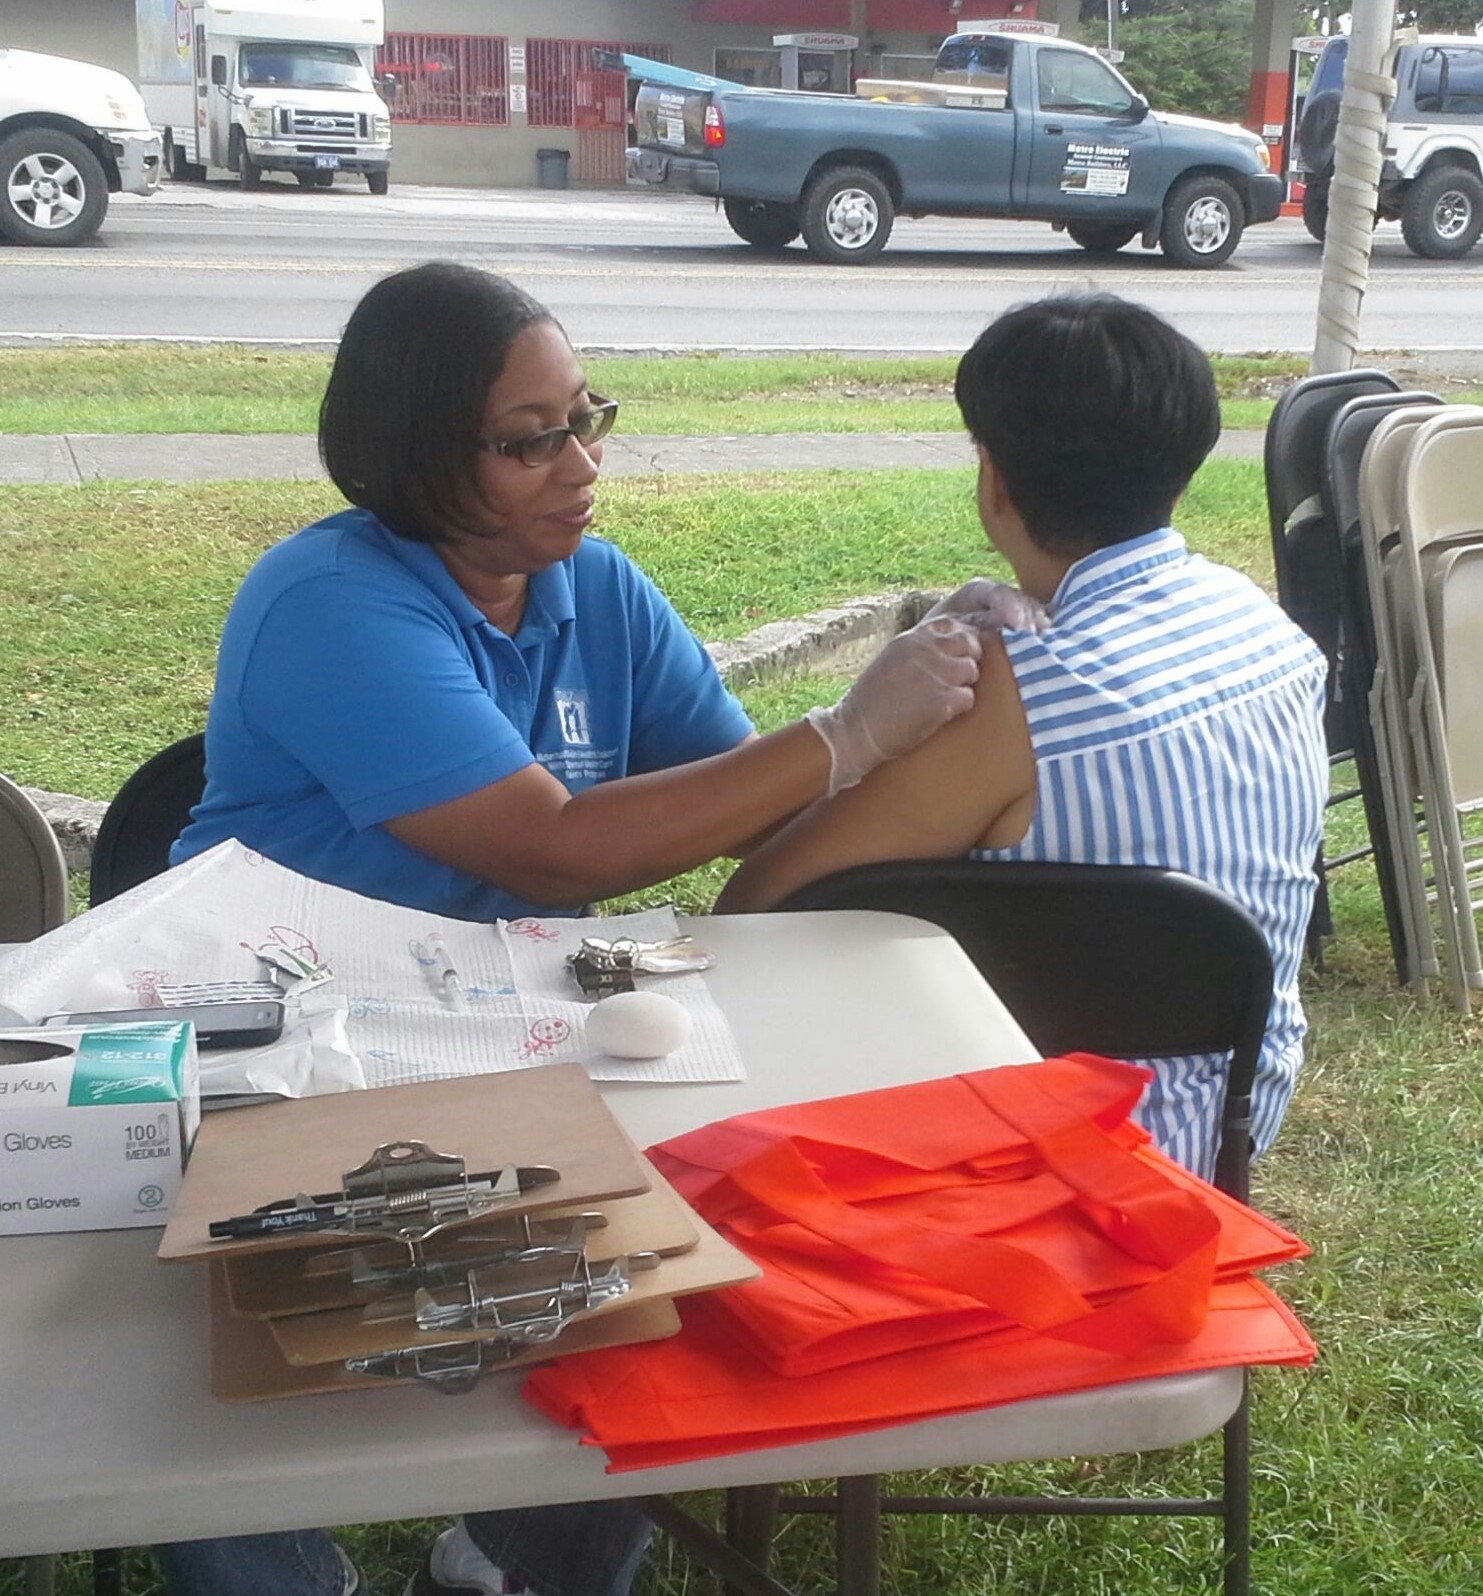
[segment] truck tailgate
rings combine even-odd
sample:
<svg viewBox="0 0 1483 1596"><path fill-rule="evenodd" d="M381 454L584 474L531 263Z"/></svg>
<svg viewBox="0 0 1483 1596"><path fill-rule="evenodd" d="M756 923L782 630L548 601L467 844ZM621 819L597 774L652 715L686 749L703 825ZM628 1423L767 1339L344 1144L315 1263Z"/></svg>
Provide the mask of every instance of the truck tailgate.
<svg viewBox="0 0 1483 1596"><path fill-rule="evenodd" d="M710 93L646 83L640 88L636 103L635 122L639 146L677 154L699 156L707 153L704 138L704 117L711 98Z"/></svg>

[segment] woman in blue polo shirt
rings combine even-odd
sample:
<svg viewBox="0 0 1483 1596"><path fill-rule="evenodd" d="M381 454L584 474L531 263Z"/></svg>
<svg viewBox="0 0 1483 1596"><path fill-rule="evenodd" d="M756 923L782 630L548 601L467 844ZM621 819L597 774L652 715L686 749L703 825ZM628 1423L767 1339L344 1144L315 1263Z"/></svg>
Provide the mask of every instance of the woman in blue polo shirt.
<svg viewBox="0 0 1483 1596"><path fill-rule="evenodd" d="M894 640L839 705L759 740L702 647L651 582L613 545L587 538L602 447L617 407L591 394L566 336L544 308L505 280L452 264L432 264L391 276L369 291L348 322L320 413L320 450L329 475L353 505L272 547L247 575L226 622L207 727L207 791L172 854L176 863L232 836L299 873L391 902L474 920L558 911L660 880L731 851L828 790L851 784L880 760L906 751L971 703L979 647L974 632L955 623L919 628Z"/></svg>
<svg viewBox="0 0 1483 1596"><path fill-rule="evenodd" d="M587 538L603 444L617 406L592 394L566 336L544 308L505 280L451 264L430 264L386 278L366 295L347 323L320 414L320 451L329 475L354 507L300 531L267 552L247 575L226 622L206 736L207 790L172 855L177 863L232 836L301 874L402 905L475 920L567 911L734 851L818 797L850 785L972 706L980 649L976 632L954 620L929 622L893 640L837 705L759 739L705 651L651 582L613 545ZM627 1592L647 1540L648 1520L621 1501L468 1516L440 1538L408 1592L608 1596ZM357 1573L324 1532L262 1535L157 1548L174 1596L351 1596Z"/></svg>

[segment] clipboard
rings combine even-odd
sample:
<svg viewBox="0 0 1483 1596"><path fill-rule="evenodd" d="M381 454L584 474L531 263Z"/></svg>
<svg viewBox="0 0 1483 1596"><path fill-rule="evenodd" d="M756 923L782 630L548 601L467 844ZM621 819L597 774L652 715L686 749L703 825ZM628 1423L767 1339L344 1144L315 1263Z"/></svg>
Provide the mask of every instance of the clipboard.
<svg viewBox="0 0 1483 1596"><path fill-rule="evenodd" d="M760 1276L761 1269L696 1215L699 1237L696 1246L630 1275L626 1295L588 1308L572 1319L538 1355L548 1357L578 1350L571 1333L611 1316L626 1314L641 1305L744 1283ZM449 1340L449 1332L421 1332L411 1311L397 1317L377 1316L359 1305L330 1311L274 1318L265 1322L285 1362L296 1368L382 1354L397 1348L432 1347ZM624 1254L605 1230L591 1237L593 1271ZM497 1341L504 1332L497 1326L469 1326L456 1332L460 1339Z"/></svg>
<svg viewBox="0 0 1483 1596"><path fill-rule="evenodd" d="M157 1255L162 1262L197 1261L325 1246L334 1234L319 1230L222 1241L210 1238L209 1225L228 1216L244 1215L302 1192L333 1192L379 1146L414 1141L462 1158L469 1172L512 1166L555 1166L560 1178L511 1200L501 1213L531 1213L641 1194L651 1181L630 1138L622 1131L581 1065L573 1063L280 1102L209 1116L203 1121ZM450 1230L487 1216L475 1215L445 1221Z"/></svg>
<svg viewBox="0 0 1483 1596"><path fill-rule="evenodd" d="M211 1317L211 1391L215 1399L236 1404L297 1396L402 1388L408 1382L349 1373L340 1362L295 1369L282 1358L268 1321L234 1314L228 1301L223 1266L218 1262L209 1269ZM678 1333L681 1323L672 1301L654 1299L590 1322L574 1323L561 1339L560 1352L578 1352L666 1338ZM551 1349L541 1348L512 1357L504 1367L514 1369L551 1358Z"/></svg>
<svg viewBox="0 0 1483 1596"><path fill-rule="evenodd" d="M235 1254L220 1260L232 1311L253 1317L272 1318L348 1308L367 1301L367 1293L357 1289L347 1266L327 1273L324 1267L340 1255L348 1265L351 1254L367 1245L339 1236L320 1248L268 1253ZM654 1252L664 1260L697 1247L702 1222L647 1159L636 1155L652 1189L639 1195L543 1211L536 1217L539 1222L558 1221L590 1212L600 1214L607 1223L588 1237L588 1250L594 1258L607 1259L639 1251ZM511 1218L502 1215L475 1220L427 1240L421 1254L435 1263L455 1263L479 1252L483 1239L510 1233ZM396 1244L381 1242L375 1251L393 1254Z"/></svg>

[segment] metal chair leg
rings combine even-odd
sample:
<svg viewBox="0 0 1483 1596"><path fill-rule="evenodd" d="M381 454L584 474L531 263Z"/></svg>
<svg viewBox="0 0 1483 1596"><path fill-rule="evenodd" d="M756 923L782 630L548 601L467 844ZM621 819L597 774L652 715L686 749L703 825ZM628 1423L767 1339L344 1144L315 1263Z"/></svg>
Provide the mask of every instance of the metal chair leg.
<svg viewBox="0 0 1483 1596"><path fill-rule="evenodd" d="M1225 1425L1223 1433L1223 1456L1224 1596L1248 1596L1250 1573L1250 1498L1249 1373L1243 1370L1243 1393L1239 1407Z"/></svg>
<svg viewBox="0 0 1483 1596"><path fill-rule="evenodd" d="M122 1596L122 1552L115 1549L95 1550L92 1555L94 1596Z"/></svg>
<svg viewBox="0 0 1483 1596"><path fill-rule="evenodd" d="M25 1596L55 1596L55 1559L50 1555L27 1557L24 1561L25 1582L24 1587Z"/></svg>
<svg viewBox="0 0 1483 1596"><path fill-rule="evenodd" d="M880 1476L845 1477L838 1481L837 1570L839 1596L880 1596Z"/></svg>
<svg viewBox="0 0 1483 1596"><path fill-rule="evenodd" d="M772 1485L730 1488L726 1494L726 1541L765 1574L768 1568L779 1515L780 1489ZM727 1586L725 1596L741 1596L734 1586Z"/></svg>

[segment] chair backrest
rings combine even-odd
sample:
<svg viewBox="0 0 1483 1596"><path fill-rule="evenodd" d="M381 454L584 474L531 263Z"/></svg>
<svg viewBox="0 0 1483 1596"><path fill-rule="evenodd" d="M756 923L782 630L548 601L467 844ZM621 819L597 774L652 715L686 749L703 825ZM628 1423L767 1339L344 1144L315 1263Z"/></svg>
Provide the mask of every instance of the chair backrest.
<svg viewBox="0 0 1483 1596"><path fill-rule="evenodd" d="M1327 514L1321 490L1328 428L1337 411L1358 397L1399 392L1399 385L1383 371L1364 370L1311 376L1294 384L1276 402L1265 436L1264 463L1270 530L1279 603L1290 617L1308 633L1324 654L1331 672L1325 718L1326 741L1331 755L1347 754L1354 748L1355 734L1348 705L1336 687L1344 649L1342 575L1336 528Z"/></svg>
<svg viewBox="0 0 1483 1596"><path fill-rule="evenodd" d="M841 871L798 890L781 907L788 910L845 908L895 911L934 923L953 935L1033 1041L1046 1055L1084 1049L1122 1057L1152 1058L1231 1051L1216 1183L1245 1200L1249 1159L1250 1093L1272 1001L1271 953L1260 928L1245 910L1214 887L1179 872L1152 867L962 860L896 860Z"/></svg>
<svg viewBox="0 0 1483 1596"><path fill-rule="evenodd" d="M154 755L125 781L106 811L94 847L90 885L90 905L95 907L167 869L169 848L187 824L191 808L201 799L205 784L204 734L195 732Z"/></svg>
<svg viewBox="0 0 1483 1596"><path fill-rule="evenodd" d="M1307 377L1293 384L1277 400L1267 426L1264 443L1264 466L1269 518L1275 549L1287 524L1306 502L1317 498L1320 491L1325 439L1331 418L1349 401L1362 396L1399 393L1399 384L1386 373L1372 368Z"/></svg>
<svg viewBox="0 0 1483 1596"><path fill-rule="evenodd" d="M1412 436L1402 462L1399 486L1400 519L1413 546L1420 550L1433 543L1479 532L1483 527L1483 407L1454 405L1428 417Z"/></svg>
<svg viewBox="0 0 1483 1596"><path fill-rule="evenodd" d="M26 942L64 923L68 913L67 871L61 848L43 812L21 788L4 776L0 776L0 942Z"/></svg>
<svg viewBox="0 0 1483 1596"><path fill-rule="evenodd" d="M1332 417L1324 446L1321 494L1325 511L1338 531L1342 545L1358 545L1360 509L1360 473L1365 447L1383 417L1392 412L1422 405L1442 407L1441 397L1425 391L1409 391L1401 393L1368 395L1350 400Z"/></svg>

